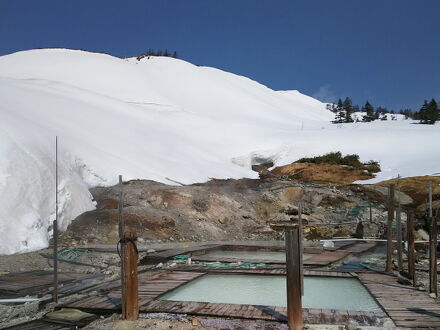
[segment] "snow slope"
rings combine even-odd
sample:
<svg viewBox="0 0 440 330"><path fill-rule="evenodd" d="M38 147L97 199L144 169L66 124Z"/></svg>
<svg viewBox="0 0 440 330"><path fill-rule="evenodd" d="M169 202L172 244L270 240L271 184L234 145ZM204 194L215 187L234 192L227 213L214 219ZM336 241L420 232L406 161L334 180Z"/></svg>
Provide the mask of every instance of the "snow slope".
<svg viewBox="0 0 440 330"><path fill-rule="evenodd" d="M220 178L256 177L249 165L271 159L281 165L302 157L336 150L359 153L362 159L380 160L383 170L378 180L401 174L405 176L438 172L438 154L431 151L439 146L422 147L422 141L435 141L440 137L438 126L411 125L409 121L397 121L332 125L333 114L325 109L325 104L295 91L274 91L250 79L212 68L195 66L182 60L162 57L151 57L140 60L116 58L108 55L61 49L46 49L22 52L0 57L0 196L0 254L28 251L47 246L54 214L54 139L59 136L60 226L62 230L78 215L95 207L87 188L94 185L116 184L118 174L122 174L125 180L143 178L169 183L173 180L186 183L205 181L211 177ZM417 156L417 167L412 159Z"/></svg>

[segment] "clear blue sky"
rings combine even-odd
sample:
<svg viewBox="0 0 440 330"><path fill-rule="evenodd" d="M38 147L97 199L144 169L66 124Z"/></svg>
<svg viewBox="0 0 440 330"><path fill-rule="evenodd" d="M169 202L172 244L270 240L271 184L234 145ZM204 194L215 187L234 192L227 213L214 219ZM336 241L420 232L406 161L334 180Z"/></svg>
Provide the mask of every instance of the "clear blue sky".
<svg viewBox="0 0 440 330"><path fill-rule="evenodd" d="M440 0L189 0L74 0L0 0L0 55L33 48L61 47L103 52L123 57L141 54L151 48L176 50L180 57L195 64L211 66L250 77L274 89L297 89L304 93L317 96L323 100L332 100L338 97L351 96L355 103L364 103L366 99L375 104L397 109L405 107L419 108L425 98L440 98Z"/></svg>

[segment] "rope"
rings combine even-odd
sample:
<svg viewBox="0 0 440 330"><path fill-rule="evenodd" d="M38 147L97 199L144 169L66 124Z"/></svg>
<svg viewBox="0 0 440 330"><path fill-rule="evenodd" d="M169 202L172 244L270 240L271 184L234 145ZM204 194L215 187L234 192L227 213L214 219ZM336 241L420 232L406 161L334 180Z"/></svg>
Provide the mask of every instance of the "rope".
<svg viewBox="0 0 440 330"><path fill-rule="evenodd" d="M135 250L137 255L138 255L138 250L136 244L137 238L133 238L125 237L119 240L117 244L117 251L120 258L122 259L122 258L119 246L122 244L131 243L133 244Z"/></svg>
<svg viewBox="0 0 440 330"><path fill-rule="evenodd" d="M71 262L75 260L85 253L89 253L90 251L86 249L76 248L67 248L69 249L64 249L59 251L57 254L57 259L60 260L64 261Z"/></svg>

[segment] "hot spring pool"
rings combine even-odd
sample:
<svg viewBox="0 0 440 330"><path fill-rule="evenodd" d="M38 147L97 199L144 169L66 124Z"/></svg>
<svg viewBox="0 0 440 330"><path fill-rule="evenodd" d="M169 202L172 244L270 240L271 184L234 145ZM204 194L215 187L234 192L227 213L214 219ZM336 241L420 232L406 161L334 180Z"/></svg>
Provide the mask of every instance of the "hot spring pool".
<svg viewBox="0 0 440 330"><path fill-rule="evenodd" d="M286 257L285 256L285 252L265 251L245 251L223 250L212 250L203 256L209 257L230 258L235 258L245 260L250 260L257 259L268 260L285 261ZM303 253L303 260L304 260L312 256L312 254Z"/></svg>
<svg viewBox="0 0 440 330"><path fill-rule="evenodd" d="M286 280L285 276L251 275L215 275L207 274L163 295L160 299L165 300L241 304L276 306L286 307ZM353 278L311 277L304 277L304 285L303 308L339 309L357 311L381 311L380 307L369 293L357 279Z"/></svg>

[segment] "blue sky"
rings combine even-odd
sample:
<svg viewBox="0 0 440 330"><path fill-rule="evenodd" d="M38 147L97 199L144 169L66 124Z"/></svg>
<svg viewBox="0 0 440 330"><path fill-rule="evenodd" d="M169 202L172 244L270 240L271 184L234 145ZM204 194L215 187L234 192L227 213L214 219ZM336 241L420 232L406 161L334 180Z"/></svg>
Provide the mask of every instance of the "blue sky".
<svg viewBox="0 0 440 330"><path fill-rule="evenodd" d="M397 109L408 107L418 109L424 100L433 97L440 99L440 0L302 0L132 0L119 1L109 0L77 0L73 1L51 0L0 0L0 55L33 48L60 47L104 52L123 57L141 54L151 48L176 50L180 57L195 64L211 66L250 77L274 89L296 89L327 101L349 95L355 103L364 103L367 98L371 103Z"/></svg>

